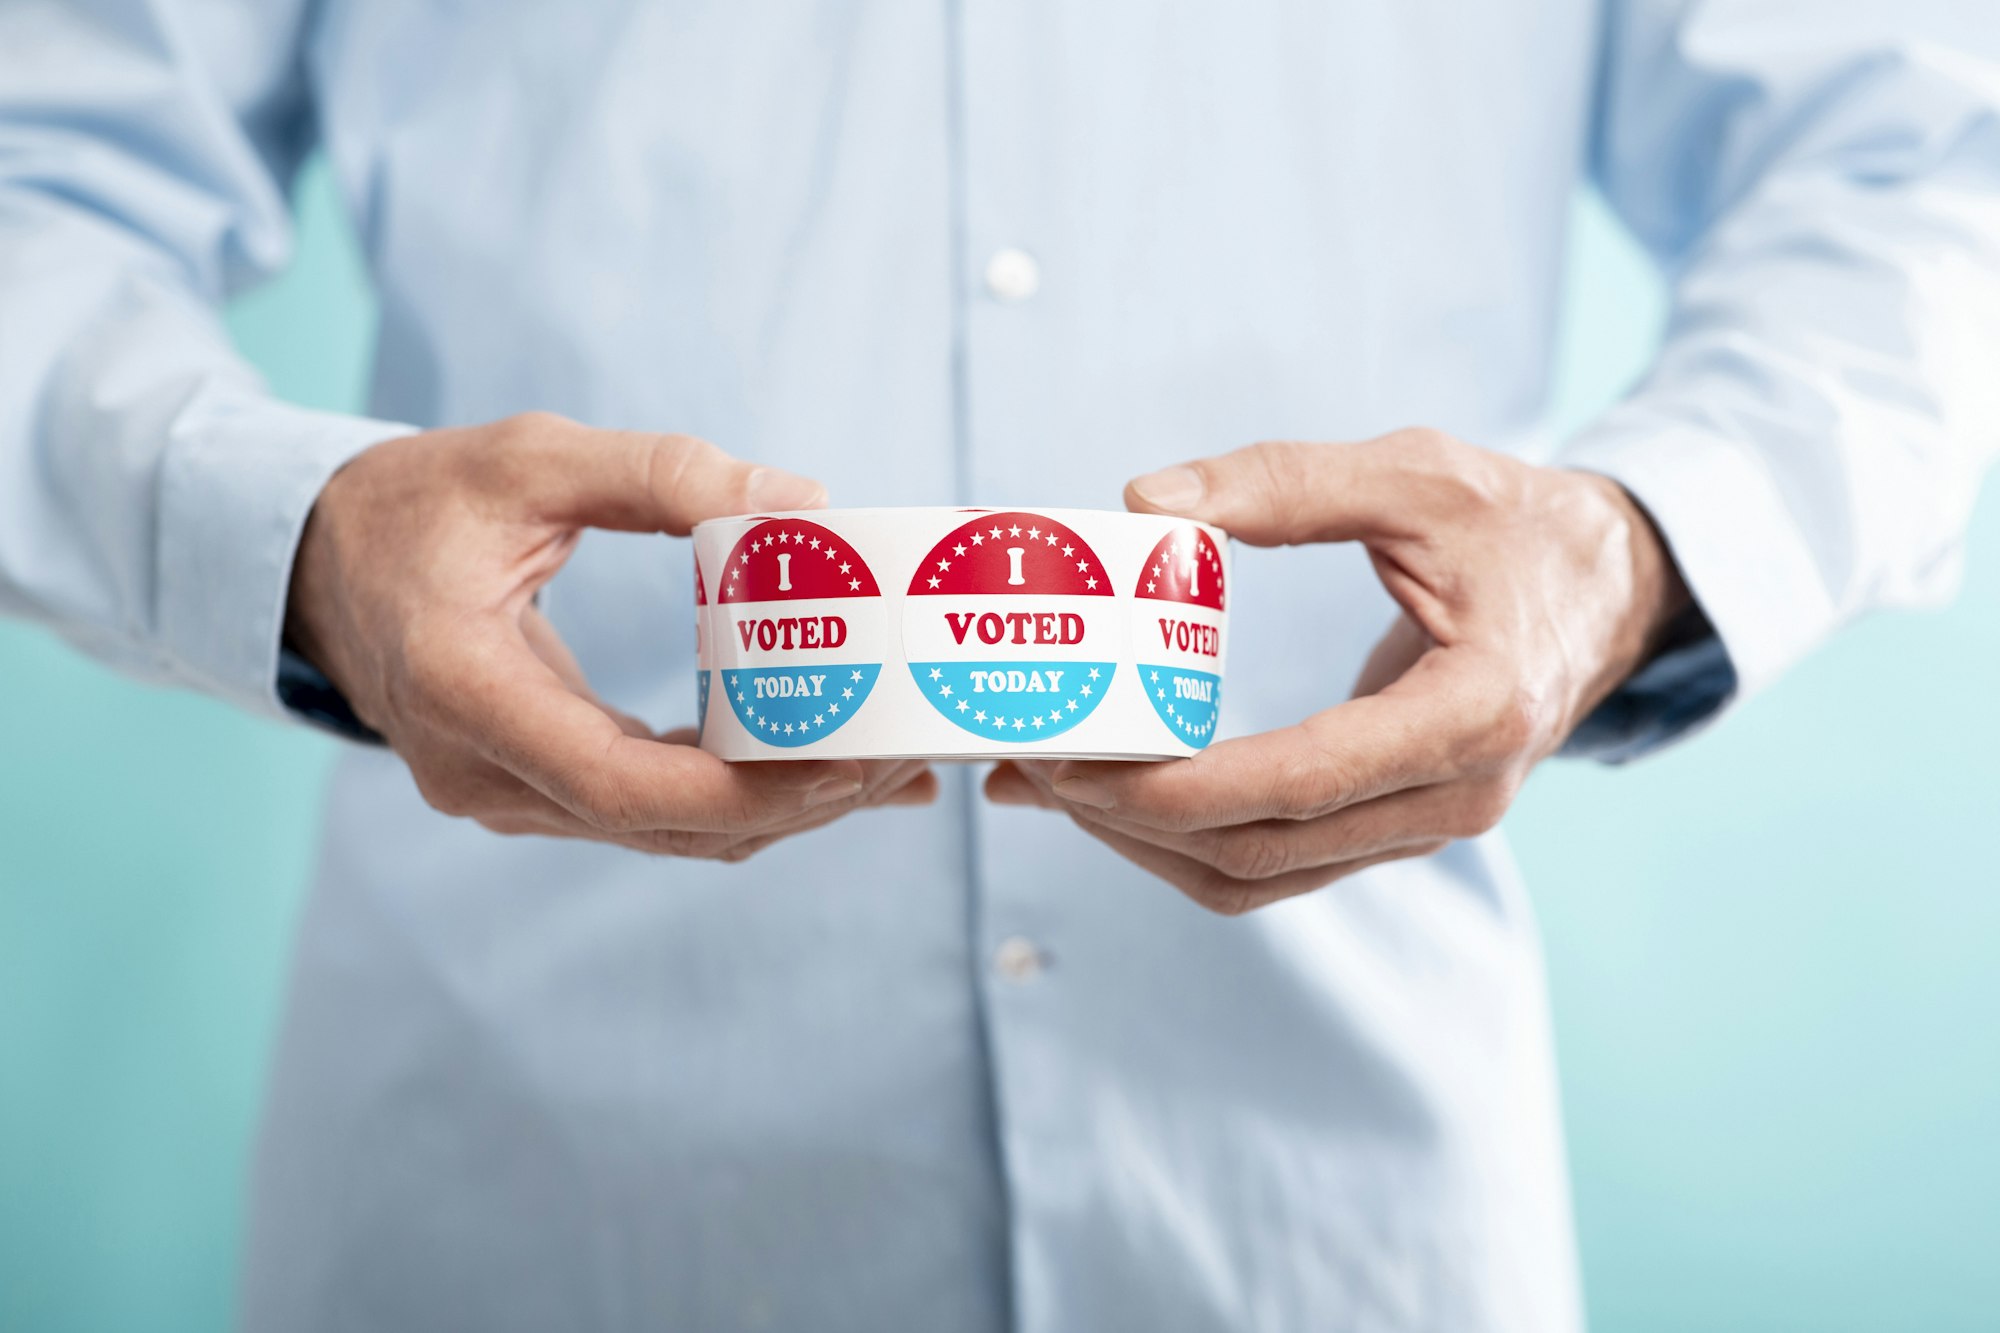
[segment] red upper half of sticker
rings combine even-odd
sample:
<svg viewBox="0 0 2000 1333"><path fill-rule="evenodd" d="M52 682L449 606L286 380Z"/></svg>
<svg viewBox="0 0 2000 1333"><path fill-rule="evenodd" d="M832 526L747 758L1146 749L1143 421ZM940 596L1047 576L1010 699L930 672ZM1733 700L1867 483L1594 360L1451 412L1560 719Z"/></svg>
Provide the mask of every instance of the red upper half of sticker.
<svg viewBox="0 0 2000 1333"><path fill-rule="evenodd" d="M880 589L867 565L845 540L823 525L796 519L760 521L738 539L717 579L716 601L724 604L812 599L880 596Z"/></svg>
<svg viewBox="0 0 2000 1333"><path fill-rule="evenodd" d="M1112 595L1111 582L1090 546L1070 528L1038 514L1012 511L981 514L965 523L935 545L914 574L908 591L912 595L988 594L1057 595Z"/></svg>
<svg viewBox="0 0 2000 1333"><path fill-rule="evenodd" d="M1157 542L1137 580L1134 596L1202 606L1221 611L1225 606L1225 592L1221 553L1213 539L1201 528L1191 524L1175 528Z"/></svg>
<svg viewBox="0 0 2000 1333"><path fill-rule="evenodd" d="M697 555L693 560L694 592L695 604L698 606L707 604L704 581L699 558Z"/></svg>

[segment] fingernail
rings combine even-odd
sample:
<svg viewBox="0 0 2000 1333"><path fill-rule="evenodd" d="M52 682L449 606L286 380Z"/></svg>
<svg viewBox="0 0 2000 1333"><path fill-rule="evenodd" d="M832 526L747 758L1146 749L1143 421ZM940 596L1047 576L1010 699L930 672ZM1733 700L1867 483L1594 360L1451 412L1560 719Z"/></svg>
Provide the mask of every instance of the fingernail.
<svg viewBox="0 0 2000 1333"><path fill-rule="evenodd" d="M849 797L862 790L863 783L851 777L837 776L825 780L808 790L803 799L803 807L808 808Z"/></svg>
<svg viewBox="0 0 2000 1333"><path fill-rule="evenodd" d="M1108 790L1100 784L1089 779L1080 777L1069 777L1056 782L1053 789L1057 794L1067 800L1101 809L1111 809L1116 801Z"/></svg>
<svg viewBox="0 0 2000 1333"><path fill-rule="evenodd" d="M1176 466L1140 477L1131 483L1132 490L1149 505L1169 512L1186 513L1199 504L1204 497L1206 488L1202 475L1192 467Z"/></svg>
<svg viewBox="0 0 2000 1333"><path fill-rule="evenodd" d="M825 492L820 483L784 470L770 467L758 467L752 471L745 483L745 496L749 508L754 511L818 508L825 501Z"/></svg>

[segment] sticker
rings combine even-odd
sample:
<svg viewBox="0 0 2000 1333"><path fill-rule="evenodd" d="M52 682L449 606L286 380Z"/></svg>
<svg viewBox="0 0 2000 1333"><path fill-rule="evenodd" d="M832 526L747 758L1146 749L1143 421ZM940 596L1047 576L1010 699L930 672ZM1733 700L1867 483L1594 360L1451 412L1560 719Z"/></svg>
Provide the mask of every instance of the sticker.
<svg viewBox="0 0 2000 1333"><path fill-rule="evenodd" d="M805 518L759 519L737 539L717 577L716 603L711 614L711 651L721 689L745 731L766 745L787 748L803 746L841 729L861 710L880 676L886 632L881 590L862 556L831 528Z"/></svg>
<svg viewBox="0 0 2000 1333"><path fill-rule="evenodd" d="M1138 680L1159 720L1186 744L1202 749L1212 740L1221 697L1225 594L1223 560L1216 542L1197 524L1184 524L1159 537L1135 582L1132 633Z"/></svg>
<svg viewBox="0 0 2000 1333"><path fill-rule="evenodd" d="M1091 716L1107 697L1119 658L1122 633L1110 577L1090 545L1071 528L1042 514L1010 511L983 513L959 525L931 547L912 575L903 609L904 649L913 681L933 709L961 730L995 741L1026 743L1062 736Z"/></svg>

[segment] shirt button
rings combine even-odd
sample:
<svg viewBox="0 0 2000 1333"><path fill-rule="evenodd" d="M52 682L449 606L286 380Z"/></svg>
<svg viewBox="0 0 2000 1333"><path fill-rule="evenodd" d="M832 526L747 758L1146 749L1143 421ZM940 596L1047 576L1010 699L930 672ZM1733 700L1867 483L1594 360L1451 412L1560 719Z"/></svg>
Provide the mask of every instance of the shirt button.
<svg viewBox="0 0 2000 1333"><path fill-rule="evenodd" d="M1018 248L1004 248L994 253L988 261L984 274L986 286L993 297L1007 303L1023 302L1034 296L1039 287L1040 275L1039 265L1033 256Z"/></svg>
<svg viewBox="0 0 2000 1333"><path fill-rule="evenodd" d="M994 955L993 966L1000 977L1011 982L1022 983L1035 979L1041 972L1044 964L1041 952L1031 940L1015 935L1001 942Z"/></svg>

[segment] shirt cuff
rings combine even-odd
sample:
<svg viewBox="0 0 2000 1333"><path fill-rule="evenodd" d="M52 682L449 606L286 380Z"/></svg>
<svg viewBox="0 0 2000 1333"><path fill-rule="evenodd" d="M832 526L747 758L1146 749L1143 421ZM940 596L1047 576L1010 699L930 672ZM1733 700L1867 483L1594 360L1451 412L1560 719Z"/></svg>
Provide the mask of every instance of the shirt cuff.
<svg viewBox="0 0 2000 1333"><path fill-rule="evenodd" d="M1777 479L1754 448L1681 424L1658 427L1612 420L1576 438L1558 454L1557 465L1599 473L1618 482L1646 509L1664 538L1694 598L1716 632L1736 674L1738 698L1757 694L1824 637L1835 619L1834 609L1813 561L1810 546Z"/></svg>
<svg viewBox="0 0 2000 1333"><path fill-rule="evenodd" d="M347 699L320 669L300 654L281 645L277 671L277 692L282 705L294 716L343 738L364 744L385 745L386 739L360 719Z"/></svg>
<svg viewBox="0 0 2000 1333"><path fill-rule="evenodd" d="M1738 678L1720 638L1710 631L1690 643L1665 651L1639 670L1585 718L1558 751L1563 757L1586 758L1617 764L1640 758L1692 734L1714 718L1737 692Z"/></svg>
<svg viewBox="0 0 2000 1333"><path fill-rule="evenodd" d="M310 410L231 389L204 393L175 418L159 485L157 632L176 674L189 683L253 713L275 718L291 718L278 694L279 652L293 560L307 516L326 482L339 467L374 443L415 432L409 425Z"/></svg>

